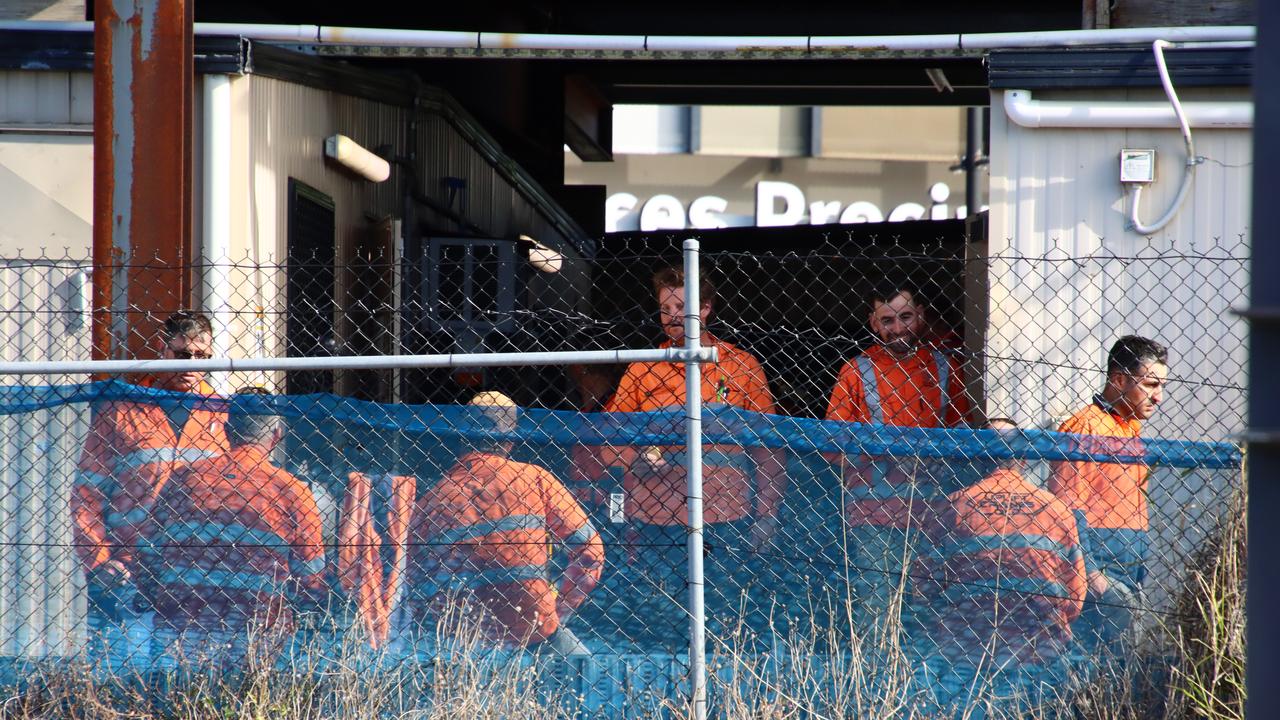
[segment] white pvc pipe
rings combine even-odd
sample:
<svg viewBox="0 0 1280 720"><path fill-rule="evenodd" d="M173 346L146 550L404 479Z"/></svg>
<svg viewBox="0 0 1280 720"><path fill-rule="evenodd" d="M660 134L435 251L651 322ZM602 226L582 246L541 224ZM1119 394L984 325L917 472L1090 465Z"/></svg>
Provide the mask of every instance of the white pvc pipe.
<svg viewBox="0 0 1280 720"><path fill-rule="evenodd" d="M206 360L117 360L95 361L32 361L0 362L0 375L124 374L192 371L205 372L239 372L416 368L543 366L577 364L606 364L640 362L678 362L701 363L718 361L718 353L715 347L691 349L685 348L513 353L437 354L429 355L308 357L304 358L218 358Z"/></svg>
<svg viewBox="0 0 1280 720"><path fill-rule="evenodd" d="M1029 90L1008 90L1004 92L1003 105L1007 116L1018 125L1026 127L1123 128L1177 128L1181 125L1176 111L1166 102L1090 101L1081 100L1063 101L1035 100ZM1182 104L1187 120L1192 127L1232 128L1250 128L1253 123L1253 104L1249 102L1193 102Z"/></svg>
<svg viewBox="0 0 1280 720"><path fill-rule="evenodd" d="M1135 232L1145 235L1151 235L1165 227L1173 218L1183 203L1191 187L1196 165L1199 161L1196 155L1189 123L1186 117L1183 106L1172 83L1163 53L1164 49L1171 46L1169 42L1157 39L1153 44L1153 50L1162 84L1169 102L1177 116L1186 149L1186 158L1182 180L1173 202L1165 213L1157 220L1150 224L1146 224L1141 221L1139 208L1144 184L1136 183L1133 188L1129 217L1132 228Z"/></svg>
<svg viewBox="0 0 1280 720"><path fill-rule="evenodd" d="M704 543L702 442L702 396L701 365L689 362L685 367L686 391L686 461L688 526L687 531L689 594L689 654L691 703L693 720L705 720L707 711L706 678L705 598L703 553ZM692 355L701 350L699 240L690 238L683 242L684 264L684 297L685 353Z"/></svg>
<svg viewBox="0 0 1280 720"><path fill-rule="evenodd" d="M816 50L835 51L877 51L978 50L1013 48L1147 44L1162 38L1181 43L1208 42L1254 42L1257 30L1251 26L1174 27L996 33L875 36L686 36L584 35L523 33L496 33L300 25L225 23L198 23L193 26L196 36L242 36L258 40L294 43L345 44L449 48L591 51L735 52ZM92 32L92 22L0 21L0 30L40 30Z"/></svg>
<svg viewBox="0 0 1280 720"><path fill-rule="evenodd" d="M230 356L233 315L230 300L232 294L229 272L231 237L231 190L232 122L231 77L219 74L207 74L203 78L202 215L201 261L203 268L203 306L213 325L213 356L225 357ZM225 392L225 378L213 378L215 391Z"/></svg>

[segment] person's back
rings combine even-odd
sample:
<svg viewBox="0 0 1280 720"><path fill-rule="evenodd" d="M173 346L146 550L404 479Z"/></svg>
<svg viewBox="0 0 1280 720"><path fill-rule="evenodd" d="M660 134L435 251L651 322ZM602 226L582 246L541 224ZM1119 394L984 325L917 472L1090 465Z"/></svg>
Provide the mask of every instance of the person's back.
<svg viewBox="0 0 1280 720"><path fill-rule="evenodd" d="M1058 654L1071 637L1070 624L1080 613L1085 593L1085 571L1074 516L1054 495L1026 480L1016 466L1004 466L974 485L951 495L955 521L941 549L944 597L938 633L977 653L991 650L1027 661L1040 654Z"/></svg>
<svg viewBox="0 0 1280 720"><path fill-rule="evenodd" d="M283 435L278 417L231 413L227 426L233 448L223 455L193 463L166 484L144 529L141 584L157 611L158 626L177 635L196 633L196 641L242 643L250 631L258 630L281 634L291 631L295 609L316 605L325 592L323 578L325 563L320 516L313 495L302 481L270 463L269 453Z"/></svg>
<svg viewBox="0 0 1280 720"><path fill-rule="evenodd" d="M563 619L583 602L599 580L605 560L601 538L584 511L561 482L543 467L508 459L509 443L493 443L490 448L479 448L461 456L449 472L419 498L413 520L410 586L420 623L435 621L448 603L458 602L479 614L479 624L491 640L518 647L546 640L558 630ZM491 410L510 410L511 425L500 419L500 426L514 428L514 405L499 393L482 393L472 404ZM551 546L556 541L567 546L570 560L557 586L550 574Z"/></svg>

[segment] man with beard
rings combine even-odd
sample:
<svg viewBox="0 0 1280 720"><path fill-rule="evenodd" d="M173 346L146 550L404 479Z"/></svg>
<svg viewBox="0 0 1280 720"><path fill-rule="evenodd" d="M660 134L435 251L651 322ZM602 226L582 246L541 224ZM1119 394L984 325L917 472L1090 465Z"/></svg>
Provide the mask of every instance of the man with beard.
<svg viewBox="0 0 1280 720"><path fill-rule="evenodd" d="M704 520L707 546L713 549L708 560L709 615L723 618L738 604L736 579L754 559L751 550L768 547L777 531L785 478L781 452L728 444L706 444L703 453ZM623 489L624 536L637 597L659 595L682 597L685 591L687 525L685 455L681 447L614 448L603 453L608 464L624 468ZM701 396L707 405L727 405L763 413L775 413L774 403L762 365L753 355L705 331L699 337L703 346L718 348L718 362L702 365ZM630 364L604 410L611 412L643 412L683 408L686 402L685 364L677 362L640 362ZM654 274L653 285L665 339L662 349L685 346L685 273L680 267L667 267ZM712 314L716 289L706 277L698 278L700 294L699 318L704 325ZM636 618L670 611L666 608L631 608ZM640 635L645 628L636 628L633 634Z"/></svg>
<svg viewBox="0 0 1280 720"><path fill-rule="evenodd" d="M826 420L926 428L964 426L971 409L964 387L959 359L945 351L924 346L919 339L927 325L926 310L915 290L899 285L874 293L870 298L869 326L880 342L842 366L828 405ZM885 622L899 592L911 588L905 573L919 553L931 551L932 543L942 532L941 518L948 505L943 479L920 462L845 455L841 460L845 497L845 518L849 529L848 551L857 568L853 576L857 626L866 634Z"/></svg>

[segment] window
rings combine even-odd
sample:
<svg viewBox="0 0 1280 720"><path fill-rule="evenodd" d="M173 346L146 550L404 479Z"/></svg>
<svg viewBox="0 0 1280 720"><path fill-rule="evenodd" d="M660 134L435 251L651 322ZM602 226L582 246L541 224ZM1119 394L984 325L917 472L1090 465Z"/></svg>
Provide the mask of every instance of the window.
<svg viewBox="0 0 1280 720"><path fill-rule="evenodd" d="M427 310L425 318L432 330L462 330L467 329L483 331L508 328L514 322L515 244L507 241L457 238L431 238L428 242L428 250L423 259L423 297Z"/></svg>

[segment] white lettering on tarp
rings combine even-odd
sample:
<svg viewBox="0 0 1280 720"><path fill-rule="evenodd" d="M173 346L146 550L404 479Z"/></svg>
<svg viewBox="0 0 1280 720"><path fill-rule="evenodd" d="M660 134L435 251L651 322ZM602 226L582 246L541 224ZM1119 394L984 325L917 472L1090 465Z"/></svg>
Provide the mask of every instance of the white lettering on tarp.
<svg viewBox="0 0 1280 720"><path fill-rule="evenodd" d="M944 183L940 182L934 184L929 191L930 197L933 202L929 216L931 220L940 220L947 219L948 211L948 206L945 204L950 195L950 188Z"/></svg>
<svg viewBox="0 0 1280 720"><path fill-rule="evenodd" d="M903 203L895 208L890 214L888 218L888 222L897 222L922 219L926 213L926 207L917 203Z"/></svg>
<svg viewBox="0 0 1280 720"><path fill-rule="evenodd" d="M884 217L879 207L873 203L866 201L857 201L849 205L840 216L840 223L846 224L870 222L875 223L884 221Z"/></svg>
<svg viewBox="0 0 1280 720"><path fill-rule="evenodd" d="M824 225L836 220L840 215L840 201L831 201L829 202L816 202L810 203L810 211L809 216L811 225Z"/></svg>
<svg viewBox="0 0 1280 720"><path fill-rule="evenodd" d="M711 229L728 227L728 222L720 216L728 209L728 200L715 196L703 196L695 199L689 206L689 220L692 227L700 229Z"/></svg>
<svg viewBox="0 0 1280 720"><path fill-rule="evenodd" d="M762 181L757 183L756 196L756 225L762 227L798 225L805 213L805 196L801 189L790 183L778 181ZM783 208L781 212L776 211L776 200L783 201Z"/></svg>
<svg viewBox="0 0 1280 720"><path fill-rule="evenodd" d="M606 198L605 219L606 233L639 229L645 231L692 228L711 229L752 224L752 217L728 213L729 201L721 196L707 195L697 197L685 207L679 199L669 194L654 195L636 210L640 200L633 194L619 191ZM854 201L841 209L841 201L819 200L808 202L803 190L792 183L781 181L759 181L756 188L755 225L764 227L797 225L806 222L812 225L870 223L885 222L886 218L880 206L870 201ZM952 216L952 208L947 203L952 191L943 181L931 185L928 191L929 207L913 202L902 203L892 208L887 218L889 222L929 219L940 220ZM967 206L959 205L954 208L954 216L963 219L967 214Z"/></svg>
<svg viewBox="0 0 1280 720"><path fill-rule="evenodd" d="M662 194L654 196L643 205L640 218L640 230L645 232L657 230L672 229L686 229L686 220L684 208L680 201L673 196Z"/></svg>
<svg viewBox="0 0 1280 720"><path fill-rule="evenodd" d="M638 202L638 198L631 193L619 192L611 195L606 199L605 208L605 226L606 232L617 232L621 222L630 212L634 210Z"/></svg>

